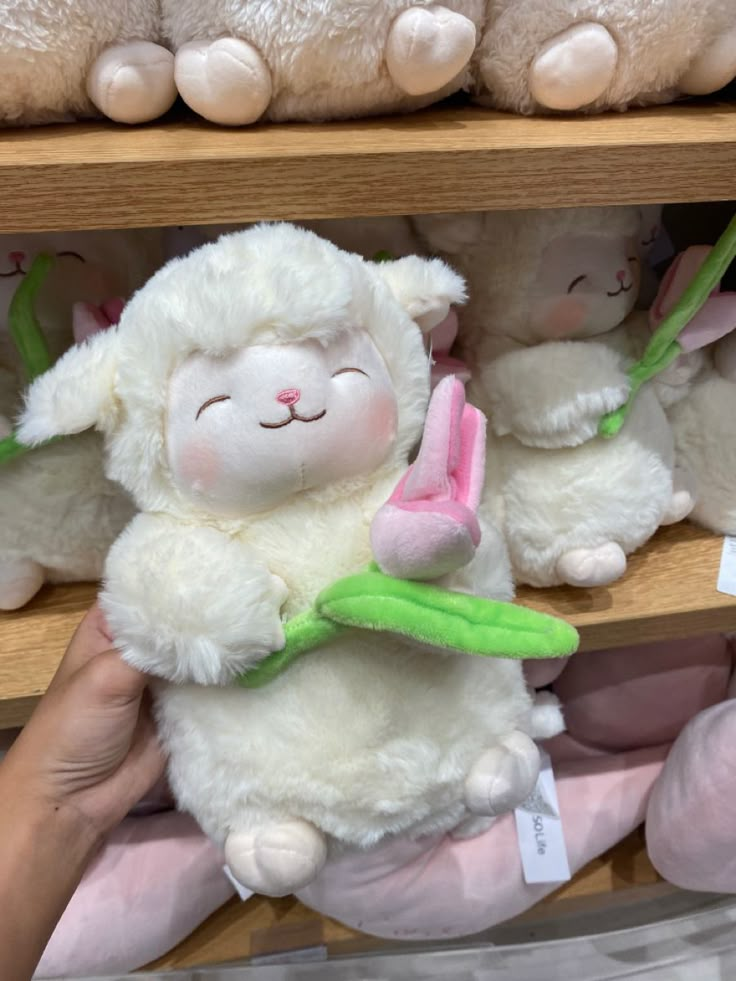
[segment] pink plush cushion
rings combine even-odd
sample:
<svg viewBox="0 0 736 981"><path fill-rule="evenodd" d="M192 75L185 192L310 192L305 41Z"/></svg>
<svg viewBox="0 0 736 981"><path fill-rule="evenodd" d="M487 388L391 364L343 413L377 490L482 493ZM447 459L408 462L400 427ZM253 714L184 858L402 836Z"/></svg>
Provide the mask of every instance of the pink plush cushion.
<svg viewBox="0 0 736 981"><path fill-rule="evenodd" d="M732 667L732 657L729 643L723 636L713 636L576 654L553 686L563 705L568 734L581 742L609 751L619 751L671 742L694 714L726 698Z"/></svg>
<svg viewBox="0 0 736 981"><path fill-rule="evenodd" d="M416 842L396 841L368 853L332 859L317 881L298 894L307 905L352 927L377 936L394 939L422 939L456 937L477 932L519 914L556 889L555 885L527 886L523 881L513 815L500 818L488 832L472 840L454 841L445 835ZM634 830L643 820L649 791L661 768L667 746L629 753L558 764L558 791L571 868L575 872Z"/></svg>
<svg viewBox="0 0 736 981"><path fill-rule="evenodd" d="M701 713L688 724L675 743L662 773L655 785L647 815L647 839L649 854L654 865L663 876L674 884L687 889L720 892L736 892L736 822L733 815L736 799L736 700L727 700Z"/></svg>
<svg viewBox="0 0 736 981"><path fill-rule="evenodd" d="M182 940L234 893L222 870L223 859L188 816L172 812L126 819L112 835L86 874L53 935L35 977L76 977L131 971L164 954Z"/></svg>

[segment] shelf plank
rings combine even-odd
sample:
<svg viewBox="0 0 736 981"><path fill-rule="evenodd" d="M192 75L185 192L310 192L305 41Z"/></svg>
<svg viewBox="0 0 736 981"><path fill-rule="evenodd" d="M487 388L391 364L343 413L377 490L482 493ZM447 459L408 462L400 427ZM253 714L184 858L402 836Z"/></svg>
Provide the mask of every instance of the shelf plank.
<svg viewBox="0 0 736 981"><path fill-rule="evenodd" d="M274 900L261 897L253 897L244 904L235 899L227 903L176 948L149 966L147 970L167 970L211 966L247 960L252 957L282 955L299 948L324 947L329 955L364 954L388 949L401 950L400 944L365 936L311 910L292 897ZM543 900L536 908L538 914L556 915L582 902L588 906L595 899L601 904L618 902L615 894L651 887L661 881L647 856L643 833L640 829L585 867L567 884ZM533 910L519 918L520 922L536 916Z"/></svg>
<svg viewBox="0 0 736 981"><path fill-rule="evenodd" d="M303 219L443 211L723 200L734 197L734 161L736 153L736 104L703 101L592 117L528 118L455 104L404 116L314 125L303 124L261 125L240 130L222 129L194 119L174 119L132 129L105 122L5 131L0 142L0 180L4 191L0 230L4 232L243 222L264 219Z"/></svg>
<svg viewBox="0 0 736 981"><path fill-rule="evenodd" d="M564 587L542 590L520 587L518 600L532 608L567 619L580 630L582 651L650 641L736 630L736 598L715 591L723 539L687 524L662 529L643 550L633 556L626 576L616 584L591 590ZM48 684L77 623L94 600L95 586L84 584L44 588L37 598L22 611L0 614L0 729L23 724Z"/></svg>

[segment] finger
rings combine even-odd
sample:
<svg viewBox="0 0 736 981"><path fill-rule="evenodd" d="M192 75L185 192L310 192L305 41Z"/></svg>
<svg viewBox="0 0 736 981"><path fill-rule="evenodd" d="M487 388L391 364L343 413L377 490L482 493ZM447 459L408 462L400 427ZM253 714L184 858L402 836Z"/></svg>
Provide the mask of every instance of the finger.
<svg viewBox="0 0 736 981"><path fill-rule="evenodd" d="M86 614L76 629L49 688L53 689L65 681L96 656L111 649L112 642L106 622L99 606L95 604Z"/></svg>
<svg viewBox="0 0 736 981"><path fill-rule="evenodd" d="M118 652L112 649L96 655L79 669L69 680L69 685L82 691L87 705L117 706L139 701L142 697L148 681L147 677L124 661Z"/></svg>

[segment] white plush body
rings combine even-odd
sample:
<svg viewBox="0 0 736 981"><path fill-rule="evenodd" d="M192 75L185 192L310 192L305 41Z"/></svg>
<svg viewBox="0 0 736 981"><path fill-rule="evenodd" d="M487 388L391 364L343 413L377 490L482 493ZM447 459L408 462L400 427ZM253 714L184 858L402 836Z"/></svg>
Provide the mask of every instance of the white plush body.
<svg viewBox="0 0 736 981"><path fill-rule="evenodd" d="M9 125L57 122L107 113L117 119L115 99L120 96L117 106L122 111L133 89L148 88L147 93L141 93L141 104L147 99L154 112L122 121L136 122L157 115L169 106L156 106L157 90L162 83L170 105L175 95L173 84L173 59L157 43L160 36L160 13L158 0L127 0L115 3L108 0L71 0L63 4L55 0L0 0L0 58L3 67L0 77L0 121ZM149 60L119 58L114 65L105 53L112 46L122 56L127 45L129 55L151 54ZM97 63L101 55L110 63L102 66L101 87L89 90L89 79L101 68Z"/></svg>
<svg viewBox="0 0 736 981"><path fill-rule="evenodd" d="M439 8L430 0L384 0L379 4L356 0L254 0L213 0L205 5L194 0L163 0L164 27L177 56L177 82L185 101L208 118L225 123L250 123L261 115L274 120L320 120L414 109L435 101L469 84L468 63L484 17L485 0L452 0L442 1L435 38L429 20L429 35L418 37L415 47L407 34L405 49L396 48L397 70L392 74L386 63L392 29L398 17L410 10L418 10L418 34L424 31L424 19L434 17ZM415 56L419 65L409 81L404 88L402 70ZM451 50L442 49L457 25L461 36ZM216 49L207 45L225 38Z"/></svg>
<svg viewBox="0 0 736 981"><path fill-rule="evenodd" d="M468 278L471 302L461 318L460 349L473 374L469 396L489 417L487 496L503 524L516 580L538 586L603 584L619 577L626 568L625 556L643 544L663 522L684 516L673 511L674 451L672 431L655 393L645 386L620 436L606 442L596 435L600 416L621 406L628 395L627 367L641 352L646 315L631 313L639 286L639 211L629 208L427 217L414 219L426 243L452 259Z"/></svg>
<svg viewBox="0 0 736 981"><path fill-rule="evenodd" d="M95 423L107 433L110 473L131 489L143 511L110 550L102 602L117 643L132 664L172 683L157 685L158 715L177 798L225 848L228 862L245 885L277 895L312 879L325 857L328 842L365 847L392 833L416 834L460 826L472 811L476 823L524 798L536 778L536 753L528 734L559 729L557 709L534 710L518 663L442 654L381 635L339 637L258 690L228 687L234 678L283 645L282 619L307 610L318 593L337 578L360 570L370 561L369 527L405 470L409 453L420 435L429 391L429 367L417 321L430 330L463 295L462 281L441 262L409 258L386 266L364 262L299 229L268 225L224 238L164 268L126 309L118 332L94 338L86 350L74 351L31 391L22 431L29 440ZM481 514L484 538L472 563L451 576L456 587L506 599L512 596L508 559L500 532ZM59 389L90 370L99 381L83 405L60 402Z"/></svg>
<svg viewBox="0 0 736 981"><path fill-rule="evenodd" d="M670 101L681 94L702 94L723 87L736 73L736 5L730 0L508 0L489 0L487 25L476 55L478 90L483 100L497 107L525 113L565 110L597 111Z"/></svg>

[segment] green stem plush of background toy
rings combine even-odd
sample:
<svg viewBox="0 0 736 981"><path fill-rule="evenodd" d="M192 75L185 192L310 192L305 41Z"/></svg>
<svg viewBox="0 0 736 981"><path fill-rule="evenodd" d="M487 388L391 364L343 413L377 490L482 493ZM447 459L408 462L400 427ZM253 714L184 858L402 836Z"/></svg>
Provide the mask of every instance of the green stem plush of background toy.
<svg viewBox="0 0 736 981"><path fill-rule="evenodd" d="M313 880L333 851L367 848L390 836L418 837L437 830L470 837L527 797L536 780L539 758L534 740L558 732L563 724L556 704L534 702L514 657L466 656L463 648L496 653L561 655L575 649L576 633L560 623L478 600L510 601L514 592L503 536L481 506L483 419L463 401L462 386L449 377L435 395L433 435L411 469L408 461L424 429L430 390L430 362L423 335L445 319L452 304L464 301L464 283L443 261L410 257L388 263L370 263L290 225L264 225L223 237L164 267L125 307L118 327L90 338L32 384L17 435L28 445L94 427L105 433L109 473L131 492L141 511L109 551L101 601L116 645L129 662L154 676L160 737L170 758L169 777L180 808L191 812L223 850L232 873L247 887L270 895L286 894ZM257 674L312 612L336 625L327 638L307 629L309 654ZM367 569L374 558L387 579Z"/></svg>

